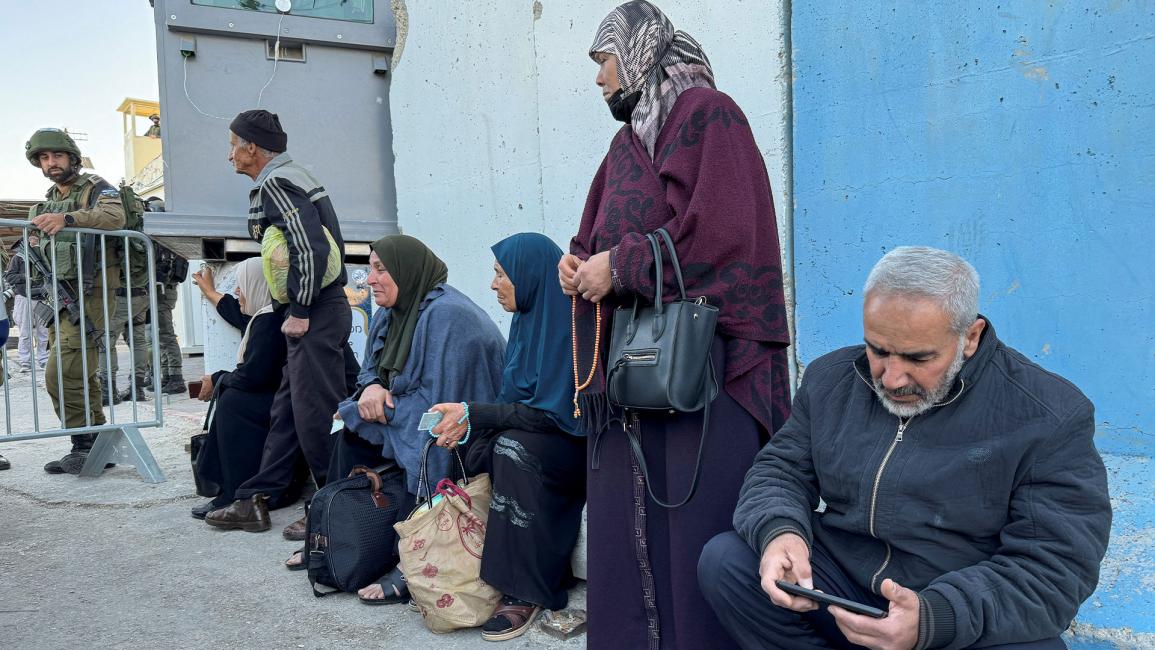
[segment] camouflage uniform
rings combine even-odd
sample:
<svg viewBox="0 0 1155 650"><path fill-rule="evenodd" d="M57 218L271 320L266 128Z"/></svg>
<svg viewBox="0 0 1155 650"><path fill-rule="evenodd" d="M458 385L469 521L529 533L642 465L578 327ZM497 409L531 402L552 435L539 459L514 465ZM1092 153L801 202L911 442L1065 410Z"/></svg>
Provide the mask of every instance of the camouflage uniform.
<svg viewBox="0 0 1155 650"><path fill-rule="evenodd" d="M159 294L157 300L158 335L159 339L162 373L162 392L172 394L183 392L185 384L182 372L183 359L178 339L173 325L173 312L179 293L179 284L166 282L161 285L163 293Z"/></svg>
<svg viewBox="0 0 1155 650"><path fill-rule="evenodd" d="M49 330L49 356L45 374L45 386L63 427L73 428L105 424L98 374L96 342L82 332L78 324L72 323L63 310ZM44 259L50 262L55 258L57 279L77 289L88 288L83 294L85 319L103 331L106 315L103 301L105 276L110 308L121 277L119 262L110 254L102 275L98 245L94 255L89 249L85 264L91 273L78 273L76 266L76 251L78 243L83 247L85 235L65 231L53 237L41 237L38 247ZM29 219L48 213L65 213L67 226L114 230L124 227L125 216L118 191L98 176L86 173L75 175L63 192L55 185L46 193L46 200L33 206L29 212ZM39 169L38 155L45 151L75 153L78 168L79 150L66 133L55 130L40 130L26 144L26 157ZM53 468L51 462L45 469L51 472L67 471L78 473L87 452L95 441L95 434L72 435L73 452ZM75 462L64 470L59 469L71 457Z"/></svg>
<svg viewBox="0 0 1155 650"><path fill-rule="evenodd" d="M148 317L149 301L147 293L149 279L146 274L131 278L131 302L127 294L128 290L122 287L115 290L115 305L109 326L110 344L114 352L121 337L129 341L129 332L127 327L130 317L132 323L131 338L132 342L131 347L136 388L135 398L140 401L146 398L144 391L148 384L149 368L149 354ZM99 370L106 404L111 400L115 403L133 398L133 391L131 386L122 393L117 394L117 380L119 367L117 354L108 355L103 349L99 355ZM111 382L107 377L108 365L111 365ZM123 275L120 280L123 284Z"/></svg>

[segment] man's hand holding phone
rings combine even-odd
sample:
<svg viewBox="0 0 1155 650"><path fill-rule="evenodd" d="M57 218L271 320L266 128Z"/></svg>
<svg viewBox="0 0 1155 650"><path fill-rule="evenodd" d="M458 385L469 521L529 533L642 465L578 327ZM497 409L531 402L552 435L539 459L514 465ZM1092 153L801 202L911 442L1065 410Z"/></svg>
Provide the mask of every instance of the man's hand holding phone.
<svg viewBox="0 0 1155 650"><path fill-rule="evenodd" d="M809 547L802 537L793 533L783 533L772 540L763 552L760 565L761 586L774 604L798 612L805 612L817 609L818 604L810 599L786 593L774 583L778 580L798 584L809 589L813 589Z"/></svg>
<svg viewBox="0 0 1155 650"><path fill-rule="evenodd" d="M874 618L852 613L844 609L831 606L829 610L840 629L850 642L876 650L911 650L917 644L920 612L918 595L913 591L901 586L889 578L882 582L880 593L890 601L886 618Z"/></svg>
<svg viewBox="0 0 1155 650"><path fill-rule="evenodd" d="M854 613L832 604L829 610L840 629L850 642L876 650L910 650L918 641L919 601L915 592L887 579L882 584L880 593L890 601L886 617L880 618ZM774 583L779 580L813 590L809 548L803 538L794 533L785 533L772 540L763 553L760 565L761 586L776 605L799 612L813 611L819 607L816 601L800 595L791 595Z"/></svg>

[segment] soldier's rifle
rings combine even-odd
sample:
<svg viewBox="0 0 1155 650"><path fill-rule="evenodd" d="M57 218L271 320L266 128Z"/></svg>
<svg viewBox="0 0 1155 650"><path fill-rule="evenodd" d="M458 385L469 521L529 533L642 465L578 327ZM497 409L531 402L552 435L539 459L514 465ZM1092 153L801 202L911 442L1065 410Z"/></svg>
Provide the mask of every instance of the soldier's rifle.
<svg viewBox="0 0 1155 650"><path fill-rule="evenodd" d="M42 291L45 299L37 301L33 309L33 318L42 326L49 327L55 324L57 312L52 305L52 298L55 294L57 306L66 312L68 321L78 326L82 321L85 325L85 333L93 342L98 351L104 351L103 332L95 326L91 320L83 317L79 300L74 288L67 281L56 279L48 262L39 250L28 246L26 241L22 239L19 243L18 251L40 274ZM52 287L56 287L53 295Z"/></svg>

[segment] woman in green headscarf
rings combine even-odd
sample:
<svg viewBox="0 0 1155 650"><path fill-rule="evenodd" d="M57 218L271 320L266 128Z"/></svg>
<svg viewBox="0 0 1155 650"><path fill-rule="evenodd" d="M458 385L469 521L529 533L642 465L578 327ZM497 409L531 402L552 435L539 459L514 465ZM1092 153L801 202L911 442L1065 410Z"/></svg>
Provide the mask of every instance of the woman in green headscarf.
<svg viewBox="0 0 1155 650"><path fill-rule="evenodd" d="M368 280L377 309L371 321L357 392L337 407L345 426L338 439L329 470L332 477L346 476L354 465L378 466L391 459L405 472L409 494L416 495L421 454L429 434L417 430L418 422L431 403L468 401L493 402L501 389L505 343L494 321L465 295L445 282L449 273L444 263L418 239L403 235L390 235L373 242ZM400 602L406 594L398 575L392 575L361 591L362 600L375 603ZM434 484L449 473L449 453L437 446L429 454L429 478Z"/></svg>

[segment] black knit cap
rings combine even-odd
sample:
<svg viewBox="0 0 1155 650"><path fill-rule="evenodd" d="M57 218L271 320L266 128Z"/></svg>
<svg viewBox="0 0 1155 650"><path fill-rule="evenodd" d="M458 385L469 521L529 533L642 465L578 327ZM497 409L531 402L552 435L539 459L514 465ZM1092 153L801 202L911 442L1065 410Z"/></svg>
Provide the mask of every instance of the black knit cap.
<svg viewBox="0 0 1155 650"><path fill-rule="evenodd" d="M287 134L283 131L277 114L261 109L255 109L242 112L236 116L230 124L230 130L241 138L262 148L277 153L284 152L287 148Z"/></svg>

